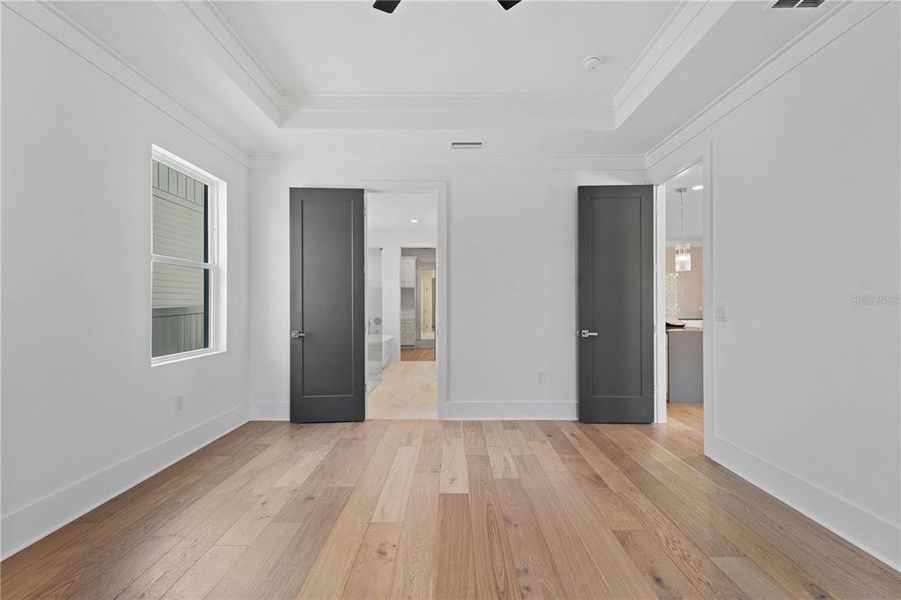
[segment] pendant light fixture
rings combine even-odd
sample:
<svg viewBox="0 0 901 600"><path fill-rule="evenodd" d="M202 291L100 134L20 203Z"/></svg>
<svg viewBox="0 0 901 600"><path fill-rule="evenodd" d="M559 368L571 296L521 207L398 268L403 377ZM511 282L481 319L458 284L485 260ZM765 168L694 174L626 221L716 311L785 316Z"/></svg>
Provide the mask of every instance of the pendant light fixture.
<svg viewBox="0 0 901 600"><path fill-rule="evenodd" d="M691 263L690 244L686 242L682 241L675 246L674 260L676 272L691 272ZM681 230L680 239L685 240L684 227L684 193L689 190L685 186L675 189L680 195L680 218Z"/></svg>

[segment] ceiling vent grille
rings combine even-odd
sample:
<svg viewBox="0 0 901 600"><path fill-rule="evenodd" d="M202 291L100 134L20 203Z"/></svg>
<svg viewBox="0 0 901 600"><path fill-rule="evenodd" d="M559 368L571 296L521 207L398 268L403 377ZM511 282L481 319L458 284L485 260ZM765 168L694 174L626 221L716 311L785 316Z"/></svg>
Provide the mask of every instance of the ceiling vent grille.
<svg viewBox="0 0 901 600"><path fill-rule="evenodd" d="M475 150L482 149L484 142L476 141L474 142L451 142L451 148L457 150Z"/></svg>
<svg viewBox="0 0 901 600"><path fill-rule="evenodd" d="M772 8L815 8L820 6L826 0L777 0L772 6Z"/></svg>

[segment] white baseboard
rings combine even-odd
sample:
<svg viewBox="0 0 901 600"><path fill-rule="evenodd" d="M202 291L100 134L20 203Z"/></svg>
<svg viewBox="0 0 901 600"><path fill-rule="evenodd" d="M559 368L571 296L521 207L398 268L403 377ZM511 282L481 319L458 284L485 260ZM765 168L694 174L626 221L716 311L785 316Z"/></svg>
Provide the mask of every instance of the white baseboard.
<svg viewBox="0 0 901 600"><path fill-rule="evenodd" d="M723 438L714 437L708 449L708 456L715 461L834 533L897 570L901 571L901 527L784 469Z"/></svg>
<svg viewBox="0 0 901 600"><path fill-rule="evenodd" d="M455 420L576 420L578 413L578 405L575 400L566 401L449 401L444 408L444 418Z"/></svg>
<svg viewBox="0 0 901 600"><path fill-rule="evenodd" d="M249 406L249 419L253 421L288 421L290 416L290 409L288 401L275 400L273 401L252 401Z"/></svg>
<svg viewBox="0 0 901 600"><path fill-rule="evenodd" d="M577 401L566 401L451 401L446 404L442 419L461 420L577 420ZM289 421L289 402L280 400L251 401L248 418L253 421ZM435 418L433 415L421 418Z"/></svg>
<svg viewBox="0 0 901 600"><path fill-rule="evenodd" d="M0 543L0 555L4 559L31 544L171 465L248 421L248 407L244 403L155 445L138 452L14 511L2 517L2 539Z"/></svg>

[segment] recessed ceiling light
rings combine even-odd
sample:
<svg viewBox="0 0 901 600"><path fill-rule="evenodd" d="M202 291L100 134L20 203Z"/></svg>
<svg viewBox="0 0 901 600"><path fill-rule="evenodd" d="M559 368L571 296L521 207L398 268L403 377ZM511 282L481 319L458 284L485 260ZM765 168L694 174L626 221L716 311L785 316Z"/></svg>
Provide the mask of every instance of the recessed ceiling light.
<svg viewBox="0 0 901 600"><path fill-rule="evenodd" d="M415 224L419 222L419 220L417 219L410 219L410 223Z"/></svg>
<svg viewBox="0 0 901 600"><path fill-rule="evenodd" d="M691 188L693 191L697 191L705 189L703 185L696 185Z"/></svg>

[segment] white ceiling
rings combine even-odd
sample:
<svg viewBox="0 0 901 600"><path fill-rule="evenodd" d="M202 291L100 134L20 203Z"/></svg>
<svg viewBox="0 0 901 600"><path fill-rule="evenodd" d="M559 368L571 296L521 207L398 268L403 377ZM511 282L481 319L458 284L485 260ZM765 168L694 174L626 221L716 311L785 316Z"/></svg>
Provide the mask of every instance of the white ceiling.
<svg viewBox="0 0 901 600"><path fill-rule="evenodd" d="M806 29L843 3L828 2L818 9L773 11L762 1L606 1L526 0L506 12L493 0L404 0L393 15L373 10L371 0L268 2L113 2L54 2L40 6L89 35L248 155L294 154L304 156L456 159L461 155L449 153L449 142L462 138L486 141L480 157L642 155ZM608 57L608 62L595 72L584 72L579 63L589 53Z"/></svg>
<svg viewBox="0 0 901 600"><path fill-rule="evenodd" d="M392 15L372 9L372 1L290 2L214 2L215 7L285 92L312 94L407 94L476 95L516 94L593 95L598 102L610 104L613 91L635 59L678 4L671 2L554 2L527 0L507 12L494 0L444 2L404 0ZM585 56L602 55L609 59L599 71L586 72L580 64Z"/></svg>
<svg viewBox="0 0 901 600"><path fill-rule="evenodd" d="M437 197L435 193L368 193L367 198L367 226L370 231L390 232L400 235L408 235L418 240L434 235L437 230ZM419 223L410 223L411 219L416 219Z"/></svg>

